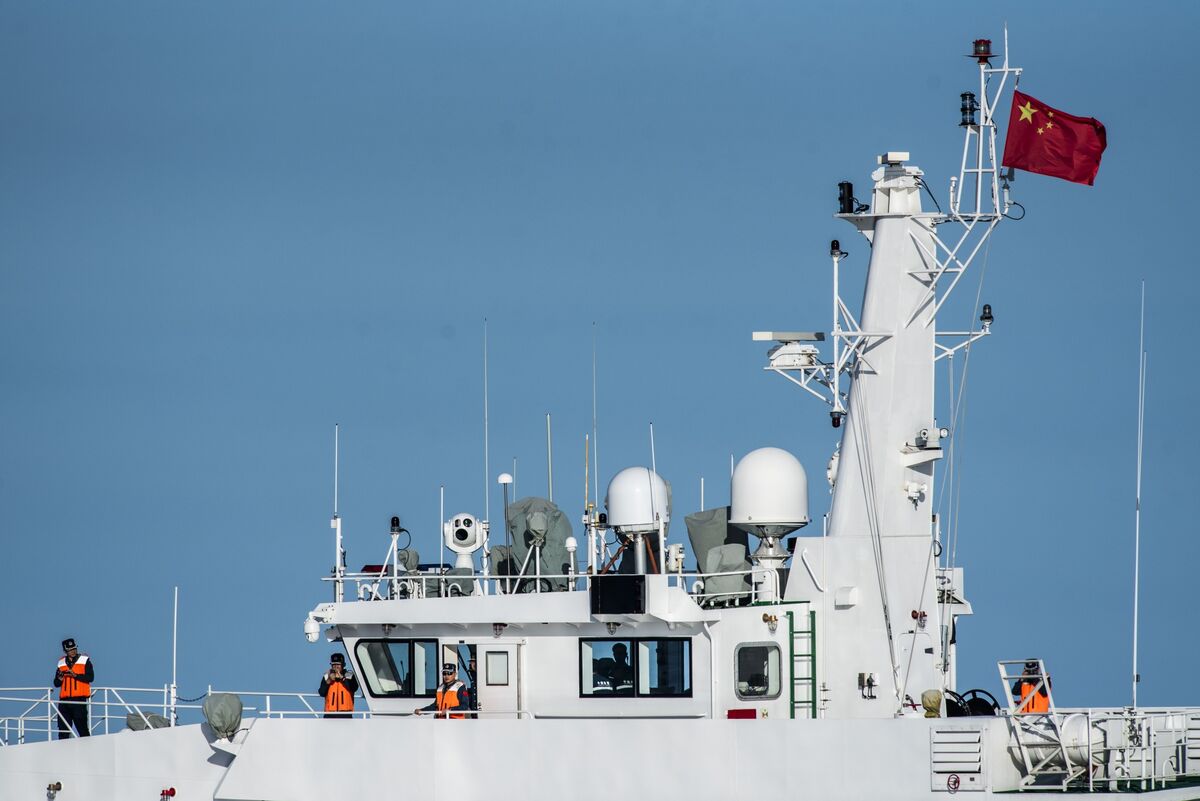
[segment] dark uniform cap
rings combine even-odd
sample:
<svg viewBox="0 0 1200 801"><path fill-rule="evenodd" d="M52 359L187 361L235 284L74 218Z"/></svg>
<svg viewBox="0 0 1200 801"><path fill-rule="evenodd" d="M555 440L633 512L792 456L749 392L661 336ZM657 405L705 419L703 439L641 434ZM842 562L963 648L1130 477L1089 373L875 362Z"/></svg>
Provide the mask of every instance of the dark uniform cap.
<svg viewBox="0 0 1200 801"><path fill-rule="evenodd" d="M76 647L76 644L73 638L67 638L62 641L62 647L64 652Z"/></svg>
<svg viewBox="0 0 1200 801"><path fill-rule="evenodd" d="M339 652L332 654L330 658L331 664L345 665L345 658L343 654Z"/></svg>
<svg viewBox="0 0 1200 801"><path fill-rule="evenodd" d="M442 673L449 672L456 672L456 665L453 663L443 663Z"/></svg>

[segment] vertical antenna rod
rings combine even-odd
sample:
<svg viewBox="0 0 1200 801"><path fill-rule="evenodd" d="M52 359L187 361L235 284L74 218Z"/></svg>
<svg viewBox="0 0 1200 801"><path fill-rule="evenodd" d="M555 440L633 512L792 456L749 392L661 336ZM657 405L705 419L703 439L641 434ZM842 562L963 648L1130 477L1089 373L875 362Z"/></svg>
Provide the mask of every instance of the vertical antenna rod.
<svg viewBox="0 0 1200 801"><path fill-rule="evenodd" d="M344 557L341 521L338 512L338 484L339 462L339 441L340 425L335 423L334 460L334 510L330 526L335 530L335 563L333 572L334 578L334 600L338 603L343 602L344 592L341 579L344 574Z"/></svg>
<svg viewBox="0 0 1200 801"><path fill-rule="evenodd" d="M483 480L485 508L485 521L490 521L490 508L489 477L490 473L489 450L488 384L488 321L485 316L483 330L483 407L484 447Z"/></svg>
<svg viewBox="0 0 1200 801"><path fill-rule="evenodd" d="M1148 359L1144 346L1145 296L1145 282L1143 279L1141 290L1141 309L1139 331L1139 385L1137 423L1137 447L1135 503L1135 544L1132 647L1132 706L1137 708L1137 688L1140 678L1138 671L1138 632L1140 560L1140 511L1143 453L1144 407L1146 372Z"/></svg>
<svg viewBox="0 0 1200 801"><path fill-rule="evenodd" d="M661 517L665 511L655 509L655 518L659 525L658 530L658 571L666 574L665 559L665 528ZM652 471L655 477L657 477L654 431L653 423L649 422ZM650 497L653 508L654 502L654 486L652 482L650 489Z"/></svg>
<svg viewBox="0 0 1200 801"><path fill-rule="evenodd" d="M551 416L548 412L546 415L546 436L547 458L548 500L553 503L553 479L551 425Z"/></svg>
<svg viewBox="0 0 1200 801"><path fill-rule="evenodd" d="M170 726L177 726L177 642L178 620L178 588L176 584L174 591L173 625L172 634L172 676L170 688Z"/></svg>
<svg viewBox="0 0 1200 801"><path fill-rule="evenodd" d="M445 536L442 536L445 519L444 485L440 485L439 496L439 522L436 530L439 535L439 540L441 544L439 570L439 575L444 576L445 570ZM439 591L444 597L445 591L445 585L444 580L439 583Z"/></svg>
<svg viewBox="0 0 1200 801"><path fill-rule="evenodd" d="M597 416L597 332L595 320L593 321L592 376L592 421L593 425L592 436L594 483L594 493L597 505L600 497L598 487L599 474L598 461L598 439Z"/></svg>

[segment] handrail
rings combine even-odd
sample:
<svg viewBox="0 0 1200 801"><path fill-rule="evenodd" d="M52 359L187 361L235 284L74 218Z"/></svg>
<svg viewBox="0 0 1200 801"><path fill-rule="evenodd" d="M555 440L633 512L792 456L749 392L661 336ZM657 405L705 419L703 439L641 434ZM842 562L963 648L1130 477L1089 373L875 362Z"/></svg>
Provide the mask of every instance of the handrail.
<svg viewBox="0 0 1200 801"><path fill-rule="evenodd" d="M1019 713L1009 709L1000 710L999 716L1007 722L1014 737L1019 737L1017 730L1038 732L1042 738L1055 732L1061 739L1063 722L1073 716L1084 715L1087 721L1087 742L1070 744L1053 739L1026 744L1033 748L1087 747L1087 758L1076 767L1103 766L1102 774L1088 768L1075 778L1070 788L1089 791L1107 791L1109 782L1128 784L1130 789L1152 789L1157 785L1165 787L1172 782L1195 779L1194 771L1183 772L1176 761L1182 749L1186 748L1189 718L1200 715L1200 707L1131 708L1126 706L1105 708L1056 708L1053 713ZM1017 789L1033 791L1048 789L1046 784L1024 785ZM1049 765L1049 774L1064 776L1068 771ZM1096 736L1098 732L1106 734L1101 741ZM1048 773L1042 768L1037 775Z"/></svg>
<svg viewBox="0 0 1200 801"><path fill-rule="evenodd" d="M109 721L116 720L127 723L126 714L138 716L147 727L151 727L150 711L162 707L162 688L103 687L94 685L92 695L87 701L59 701L53 697L53 688L37 687L0 688L0 705L15 703L23 705L11 714L0 714L0 748L26 742L30 738L52 740L58 732L59 703L87 703L91 712L88 725L93 733L109 733ZM240 691L231 693L244 700L243 713L250 717L287 718L321 718L324 714L323 708L311 702L321 696L311 693ZM511 718L536 719L535 713L526 709L503 711L465 710L461 713L466 717L507 719ZM359 710L350 714L355 718L414 716L410 713L373 712L369 710ZM198 718L203 706L199 703L179 703L174 708L185 716L194 715ZM280 708L280 701L298 703L299 709ZM137 694L154 697L144 702L132 699ZM68 737L76 738L75 732L68 727ZM36 715L42 704L46 704L46 711ZM207 694L219 691L210 687ZM179 721L170 721L170 725L177 725ZM124 714L113 712L120 709Z"/></svg>
<svg viewBox="0 0 1200 801"><path fill-rule="evenodd" d="M447 583L477 584L484 595L513 595L536 594L543 592L572 592L587 591L594 576L585 573L541 574L537 576L508 576L478 572L464 575L451 575L444 572L403 572L381 576L377 571L346 573L339 577L323 576L322 582L355 582L355 597L364 602L441 597ZM752 601L757 600L759 591L752 579L757 574L766 572L774 574L772 582L775 598L780 596L780 581L776 570L764 571L762 567L751 567L746 569L714 572L684 571L647 574L666 576L690 595L697 598L732 596L748 596ZM694 581L723 576L743 576L751 579L751 587L743 591L711 593L689 589L689 584ZM567 585L564 590L542 590L542 583L551 581L565 581ZM504 589L512 583L533 589L517 592ZM820 590L824 593L802 551L801 557ZM438 588L438 595L431 595L427 588L432 585ZM384 583L392 586L392 592L380 592ZM457 596L475 595L474 591ZM444 597L455 597L451 591Z"/></svg>
<svg viewBox="0 0 1200 801"><path fill-rule="evenodd" d="M809 575L815 587L819 592L823 593L827 592L816 576L813 569L808 561L808 553L806 548L801 548L801 560Z"/></svg>
<svg viewBox="0 0 1200 801"><path fill-rule="evenodd" d="M0 688L0 747L25 742L30 738L50 740L58 733L59 706L67 704L87 704L89 708L89 728L92 733L107 733L112 730L110 723L117 720L122 724L116 731L127 725L127 715L137 715L148 728L152 726L150 715L160 710L172 726L181 721L169 719L170 710L163 688L94 686L91 698L79 701L62 701L55 698L53 687L22 687ZM243 714L257 717L321 717L324 713L322 705L313 702L321 696L314 693L241 691L233 693L243 700ZM202 718L203 704L199 703L177 703L174 708L178 714L197 722ZM6 715L3 710L8 705L19 705ZM364 710L355 716L369 717L371 712ZM69 726L67 737L77 736ZM205 695L218 691L210 686Z"/></svg>

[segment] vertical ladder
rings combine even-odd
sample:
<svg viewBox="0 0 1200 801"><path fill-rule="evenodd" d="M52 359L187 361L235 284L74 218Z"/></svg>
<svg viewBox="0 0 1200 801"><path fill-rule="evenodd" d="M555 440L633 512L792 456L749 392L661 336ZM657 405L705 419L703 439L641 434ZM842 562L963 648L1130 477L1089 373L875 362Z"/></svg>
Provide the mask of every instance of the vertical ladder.
<svg viewBox="0 0 1200 801"><path fill-rule="evenodd" d="M792 611L787 612L789 636L790 688L790 718L816 718L818 701L817 692L815 622L815 610L797 613ZM799 614L802 628L797 627L796 615Z"/></svg>

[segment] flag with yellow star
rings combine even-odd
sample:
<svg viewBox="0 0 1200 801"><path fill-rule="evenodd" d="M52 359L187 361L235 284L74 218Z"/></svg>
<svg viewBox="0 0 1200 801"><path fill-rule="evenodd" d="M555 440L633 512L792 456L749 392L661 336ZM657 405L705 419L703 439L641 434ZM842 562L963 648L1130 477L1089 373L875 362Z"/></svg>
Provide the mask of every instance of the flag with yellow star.
<svg viewBox="0 0 1200 801"><path fill-rule="evenodd" d="M1094 118L1074 116L1053 108L1028 95L1014 90L1012 104L1002 163L1003 165L1093 186L1106 145L1106 133L1104 125Z"/></svg>

